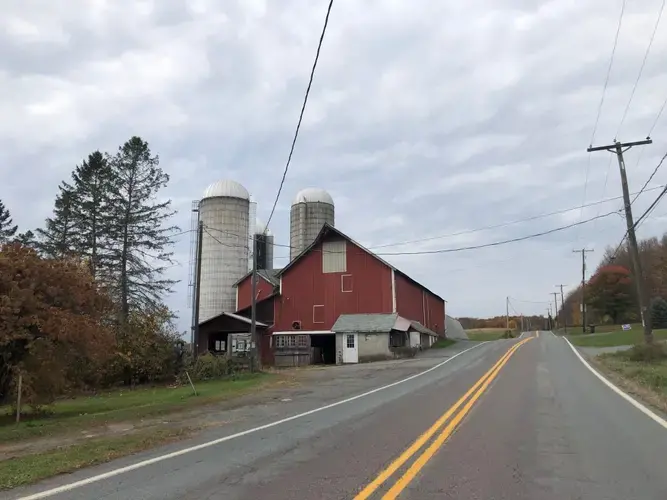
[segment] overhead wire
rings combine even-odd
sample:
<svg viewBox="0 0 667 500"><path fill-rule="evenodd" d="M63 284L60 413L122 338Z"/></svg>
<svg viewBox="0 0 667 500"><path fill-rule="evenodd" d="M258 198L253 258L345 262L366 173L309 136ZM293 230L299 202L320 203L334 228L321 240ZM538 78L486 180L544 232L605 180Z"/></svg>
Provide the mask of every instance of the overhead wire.
<svg viewBox="0 0 667 500"><path fill-rule="evenodd" d="M408 244L419 243L452 237L505 227L535 220L561 214L580 209L580 206L576 206L525 218L497 224L435 236L379 245L374 245L367 247L370 249L375 249L406 245ZM622 195L594 201L584 205L586 207L594 206L622 199ZM665 187L661 185L645 190L648 192ZM641 194L639 192L631 194Z"/></svg>
<svg viewBox="0 0 667 500"><path fill-rule="evenodd" d="M373 252L378 256L401 255L424 255L439 254L459 252L498 246L520 241L524 241L566 230L595 220L613 215L617 215L620 211L613 211L605 214L590 218L585 220L554 228L544 231L519 237L482 244L433 250L428 250L408 252ZM242 244L236 245L223 243L214 237L212 238L224 246L242 248L248 248L248 244ZM209 230L216 230L224 233L228 231L218 229L205 226L204 231L211 236ZM275 247L294 248L289 245L276 243L274 242ZM340 253L338 252L329 252L332 253Z"/></svg>
<svg viewBox="0 0 667 500"><path fill-rule="evenodd" d="M626 0L623 0L622 3L611 53L601 96L596 115L596 117L590 139L590 147L593 144L601 116L601 112L606 95L614 60L625 10ZM588 193L587 188L589 180L591 163L591 152L588 153L584 185L584 193L580 211L580 219L583 219L584 207ZM606 194L606 186L611 163L608 163L605 185L602 197ZM577 240L580 236L580 231L577 231Z"/></svg>
<svg viewBox="0 0 667 500"><path fill-rule="evenodd" d="M623 113L621 121L617 130L616 137L618 138L623 125L626 118L639 83L648 57L655 39L656 35L667 0L663 0L661 4L656 22L647 47L636 79L631 92L630 96Z"/></svg>
<svg viewBox="0 0 667 500"><path fill-rule="evenodd" d="M327 9L323 27L320 36L314 61L311 70L308 84L306 90L294 135L287 160L273 205L265 227L264 232L266 234L278 203L285 181L289 169L302 122L308 100L320 54L327 28L334 0L330 0Z"/></svg>
<svg viewBox="0 0 667 500"><path fill-rule="evenodd" d="M667 187L666 185L649 207L633 224L633 229L637 229L641 223L647 219L652 211L667 192ZM647 181L642 188L631 202L631 205L643 191L643 190L648 184L652 178L662 165L667 157L667 153L665 153ZM612 260L616 258L620 249L628 236L630 230L626 230L624 235L614 251L612 255Z"/></svg>

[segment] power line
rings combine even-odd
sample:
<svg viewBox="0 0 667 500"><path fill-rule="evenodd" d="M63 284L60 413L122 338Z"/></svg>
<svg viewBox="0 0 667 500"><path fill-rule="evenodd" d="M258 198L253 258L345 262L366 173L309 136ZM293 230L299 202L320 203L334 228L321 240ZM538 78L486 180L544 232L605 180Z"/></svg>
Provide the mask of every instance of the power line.
<svg viewBox="0 0 667 500"><path fill-rule="evenodd" d="M605 98L608 85L617 47L620 32L626 4L625 0L623 0L619 17L611 54L607 70L602 92L596 115L596 117L590 140L590 145L592 146L599 123L601 112ZM591 160L591 154L589 151L587 162L584 186L584 194L580 210L580 220L583 220L583 210L587 195L587 187L589 179ZM603 198L606 192L609 169L608 165L605 181L605 187L603 190ZM577 240L579 237L581 233L577 232Z"/></svg>
<svg viewBox="0 0 667 500"><path fill-rule="evenodd" d="M309 95L312 85L323 42L326 32L331 11L333 4L333 0L330 0L328 6L322 31L320 36L314 61L310 74L309 81L306 90L297 125L287 160L273 206L266 224L264 232L267 232L278 202L288 172L303 118Z"/></svg>
<svg viewBox="0 0 667 500"><path fill-rule="evenodd" d="M651 135L659 120L664 110L667 105L667 98L666 98L663 103L647 135L649 136Z"/></svg>
<svg viewBox="0 0 667 500"><path fill-rule="evenodd" d="M623 113L621 121L617 130L616 137L618 138L622 127L625 120L639 83L649 54L656 35L667 0L663 0L657 18L650 40L645 52L637 77L630 95L630 97Z"/></svg>
<svg viewBox="0 0 667 500"><path fill-rule="evenodd" d="M618 41L625 9L626 1L623 0L619 17L613 45L605 80L600 102L598 106L597 114L593 130L590 141L591 146L594 141L601 114L601 110L604 102L608 85L617 47Z"/></svg>
<svg viewBox="0 0 667 500"><path fill-rule="evenodd" d="M530 217L493 225L487 226L436 236L380 245L369 246L369 249L377 249L416 243L420 243L439 239L443 239L482 231L500 228L525 222L529 222L535 220L561 214L580 209L580 206L576 206ZM582 205L586 207L594 206L622 199L622 195L608 198ZM646 190L648 192L665 187L663 184ZM640 192L632 194L641 194Z"/></svg>
<svg viewBox="0 0 667 500"><path fill-rule="evenodd" d="M640 225L642 221L646 219L657 204L667 191L667 186L665 186L661 192L648 209L634 222L633 227L635 229ZM632 205L636 200L639 195L643 192L645 192L644 189L667 158L667 153L664 155L641 190L637 194L630 204ZM612 255L612 260L616 258L620 249L628 236L630 230L628 229L617 246ZM656 189L654 187L650 190Z"/></svg>
<svg viewBox="0 0 667 500"><path fill-rule="evenodd" d="M385 252L375 253L373 254L379 256L400 255L426 255L459 252L498 246L515 242L519 242L562 231L574 227L602 218L618 214L620 211L613 211L608 213L594 217L585 220L554 228L549 230L520 237L493 242L484 244L444 249L407 252ZM223 246L247 248L247 245L231 245L222 242L210 234L209 229L219 231L225 233L226 231L205 226L204 229L206 233ZM288 248L293 248L289 245L281 244L274 242L274 246ZM338 252L329 252L332 253L340 253ZM323 250L318 251L323 252Z"/></svg>
<svg viewBox="0 0 667 500"><path fill-rule="evenodd" d="M506 244L523 241L558 232L590 222L598 219L607 217L611 215L617 215L621 211L614 211L605 214L596 216L582 221L572 223L565 226L562 226L545 231L524 236L495 242L484 244L461 247L445 249L408 252L392 252L376 253L376 255L419 255L438 254L472 250L503 245Z"/></svg>

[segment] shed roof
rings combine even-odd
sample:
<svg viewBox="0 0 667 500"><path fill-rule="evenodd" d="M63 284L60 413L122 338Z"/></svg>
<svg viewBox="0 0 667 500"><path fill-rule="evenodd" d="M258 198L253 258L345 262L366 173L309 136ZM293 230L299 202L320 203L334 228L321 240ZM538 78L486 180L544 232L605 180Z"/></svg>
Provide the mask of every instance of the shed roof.
<svg viewBox="0 0 667 500"><path fill-rule="evenodd" d="M344 314L340 315L331 330L337 333L384 333L392 330L407 331L411 328L421 333L437 336L437 334L420 323L415 321L408 320L400 316L396 313L376 313L372 314Z"/></svg>
<svg viewBox="0 0 667 500"><path fill-rule="evenodd" d="M394 313L388 314L344 314L340 315L332 327L332 330L338 333L355 332L378 333L387 332L393 329L399 314Z"/></svg>
<svg viewBox="0 0 667 500"><path fill-rule="evenodd" d="M338 235L372 256L397 273L444 302L443 298L431 290L415 280L382 258L347 235L328 223L325 223L314 241L282 269L276 271L276 278L278 278L283 274L305 255L325 238L328 234L333 233Z"/></svg>
<svg viewBox="0 0 667 500"><path fill-rule="evenodd" d="M223 318L228 318L250 325L251 323L251 319L234 313L227 312L223 312L223 313L208 319L200 323L199 327L200 326L207 324L215 320ZM267 324L257 321L256 322L257 327L264 328L268 328Z"/></svg>

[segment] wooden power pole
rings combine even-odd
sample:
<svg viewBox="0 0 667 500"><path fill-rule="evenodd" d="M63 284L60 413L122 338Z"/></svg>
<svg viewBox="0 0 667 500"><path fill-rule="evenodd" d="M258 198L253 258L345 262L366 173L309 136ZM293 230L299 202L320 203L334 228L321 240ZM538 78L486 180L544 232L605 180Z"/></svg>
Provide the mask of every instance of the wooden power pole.
<svg viewBox="0 0 667 500"><path fill-rule="evenodd" d="M558 314L558 310L557 297L558 293L557 292L553 292L551 293L554 297L554 318L555 328L558 328L558 320L557 322Z"/></svg>
<svg viewBox="0 0 667 500"><path fill-rule="evenodd" d="M251 353L251 370L261 369L260 340L257 331L257 322L256 318L257 306L257 247L258 247L256 238L253 235L252 242L252 263L251 286L251 318L250 330L252 346Z"/></svg>
<svg viewBox="0 0 667 500"><path fill-rule="evenodd" d="M583 249L573 250L573 252L577 253L581 253L582 257L582 270L581 293L582 293L581 300L582 324L582 332L585 333L586 331L586 309L585 294L586 272L586 253L594 251L591 249L581 248Z"/></svg>
<svg viewBox="0 0 667 500"><path fill-rule="evenodd" d="M594 147L590 146L587 150L588 152L601 151L608 151L616 154L619 166L621 179L626 218L628 242L634 274L634 280L639 301L640 311L644 332L645 341L649 344L653 343L652 324L644 280L642 265L639 257L639 253L632 213L626 170L623 154L631 148L637 146L652 144L652 140L648 138L645 140L626 143L621 143L616 141L611 145Z"/></svg>
<svg viewBox="0 0 667 500"><path fill-rule="evenodd" d="M567 285L561 284L557 285L556 286L556 287L560 287L561 303L562 319L564 329L564 333L567 334L567 313L565 309L564 296L563 288Z"/></svg>

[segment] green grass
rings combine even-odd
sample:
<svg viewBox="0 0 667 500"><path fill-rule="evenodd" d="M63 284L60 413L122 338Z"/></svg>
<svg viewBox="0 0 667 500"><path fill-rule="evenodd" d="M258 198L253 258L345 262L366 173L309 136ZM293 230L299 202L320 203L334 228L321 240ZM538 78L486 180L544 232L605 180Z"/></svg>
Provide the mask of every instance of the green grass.
<svg viewBox="0 0 667 500"><path fill-rule="evenodd" d="M131 435L91 440L82 444L54 449L43 453L28 455L7 460L0 461L0 489L8 489L33 483L52 476L73 471L82 468L106 462L127 455L151 448L161 444L186 437L191 432L187 429L161 429Z"/></svg>
<svg viewBox="0 0 667 500"><path fill-rule="evenodd" d="M486 329L466 330L467 335L470 340L479 341L490 341L497 340L503 337L505 330L504 328L490 328Z"/></svg>
<svg viewBox="0 0 667 500"><path fill-rule="evenodd" d="M608 333L622 330L621 325L615 325L597 325L595 328L595 334L604 333ZM575 336L582 335L591 335L588 333L584 334L581 326L568 326L568 330L567 334ZM632 326L632 331L642 329L641 323L634 323L630 325ZM559 333L564 334L564 328L560 328L556 331Z"/></svg>
<svg viewBox="0 0 667 500"><path fill-rule="evenodd" d="M643 331L640 324L638 328L634 326L630 331L617 330L606 333L598 334L596 329L596 334L578 335L572 335L568 336L571 343L577 346L584 347L604 347L630 345L637 344L643 342ZM654 335L656 339L667 339L667 329L653 331Z"/></svg>
<svg viewBox="0 0 667 500"><path fill-rule="evenodd" d="M21 422L17 425L9 407L0 407L0 442L4 442L60 433L80 428L91 427L112 422L124 421L149 417L180 410L199 405L212 403L250 392L275 376L268 374L244 374L234 379L230 379L202 382L195 384L198 395L195 397L190 386L145 388L132 390L128 389L104 393L99 395L59 400L49 407L50 413L45 415L24 415Z"/></svg>
<svg viewBox="0 0 667 500"><path fill-rule="evenodd" d="M450 339L439 339L430 347L433 348L445 348L450 346L456 343L456 340Z"/></svg>
<svg viewBox="0 0 667 500"><path fill-rule="evenodd" d="M594 361L596 365L609 375L611 379L627 390L638 395L650 404L664 411L667 410L667 359L656 360L649 362L632 360L630 352L622 351L620 352L603 354L595 357Z"/></svg>

